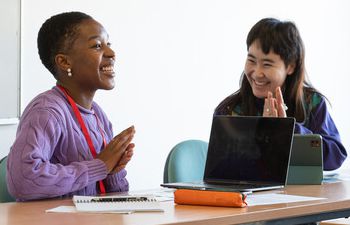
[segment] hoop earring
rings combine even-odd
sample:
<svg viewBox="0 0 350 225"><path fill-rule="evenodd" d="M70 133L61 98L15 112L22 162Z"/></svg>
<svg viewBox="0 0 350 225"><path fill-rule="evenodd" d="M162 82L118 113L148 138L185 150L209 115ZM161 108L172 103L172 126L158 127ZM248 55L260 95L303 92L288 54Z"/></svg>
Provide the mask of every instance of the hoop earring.
<svg viewBox="0 0 350 225"><path fill-rule="evenodd" d="M68 68L67 70L67 74L70 78L72 75L71 68Z"/></svg>

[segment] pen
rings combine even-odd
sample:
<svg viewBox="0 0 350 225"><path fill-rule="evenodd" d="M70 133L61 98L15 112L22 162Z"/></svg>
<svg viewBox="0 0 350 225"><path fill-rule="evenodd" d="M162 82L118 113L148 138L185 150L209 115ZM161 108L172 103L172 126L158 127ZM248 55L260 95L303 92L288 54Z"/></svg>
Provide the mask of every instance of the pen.
<svg viewBox="0 0 350 225"><path fill-rule="evenodd" d="M95 198L91 199L91 202L115 202L132 201L145 201L149 199L146 197L113 197L107 198L109 197L105 197L103 198Z"/></svg>

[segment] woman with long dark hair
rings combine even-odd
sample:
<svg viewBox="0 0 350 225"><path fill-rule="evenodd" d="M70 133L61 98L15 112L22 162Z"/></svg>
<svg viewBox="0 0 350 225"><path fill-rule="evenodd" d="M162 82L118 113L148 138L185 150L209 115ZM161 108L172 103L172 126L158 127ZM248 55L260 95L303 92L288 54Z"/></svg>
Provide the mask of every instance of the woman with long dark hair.
<svg viewBox="0 0 350 225"><path fill-rule="evenodd" d="M303 42L296 26L293 22L287 21L283 21L273 18L264 18L255 24L250 31L247 37L246 43L248 52L244 70L240 82L240 89L222 101L217 107L215 111L215 115L235 115L277 117L295 117L296 121L295 133L305 134L309 134L313 133L322 135L323 141L323 150L324 170L333 170L339 168L347 157L347 153L341 142L339 133L327 109L326 98L307 81L305 67L305 52Z"/></svg>

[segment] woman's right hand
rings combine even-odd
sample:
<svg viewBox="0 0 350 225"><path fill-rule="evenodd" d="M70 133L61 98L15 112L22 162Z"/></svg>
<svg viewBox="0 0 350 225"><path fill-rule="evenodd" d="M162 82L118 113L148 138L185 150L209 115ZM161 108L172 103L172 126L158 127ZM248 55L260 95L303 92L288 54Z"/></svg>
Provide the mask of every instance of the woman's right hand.
<svg viewBox="0 0 350 225"><path fill-rule="evenodd" d="M135 129L133 125L123 131L112 139L108 144L105 149L102 150L97 156L97 158L103 161L106 165L108 174L118 172L118 168L116 171L116 168L120 167L119 163L120 163L122 158L125 158L125 152L128 156L130 148L132 150L134 145L135 144L131 143L135 133Z"/></svg>

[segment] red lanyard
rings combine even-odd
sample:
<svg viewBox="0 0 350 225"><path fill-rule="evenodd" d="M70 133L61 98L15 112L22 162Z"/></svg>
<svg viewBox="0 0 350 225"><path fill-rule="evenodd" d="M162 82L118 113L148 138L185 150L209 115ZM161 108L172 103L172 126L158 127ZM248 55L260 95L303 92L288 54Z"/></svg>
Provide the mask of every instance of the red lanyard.
<svg viewBox="0 0 350 225"><path fill-rule="evenodd" d="M80 112L75 102L67 92L63 86L57 85L63 92L67 98L70 104L79 123L84 136L87 142L90 149L90 151L94 158L96 158L97 154L91 138L91 136L90 136ZM100 131L101 132L104 144L104 148L106 145L106 141L101 127L99 123L98 117L94 114L96 118ZM99 183L100 192L104 194L105 193L106 193L104 185L102 180L100 180Z"/></svg>

